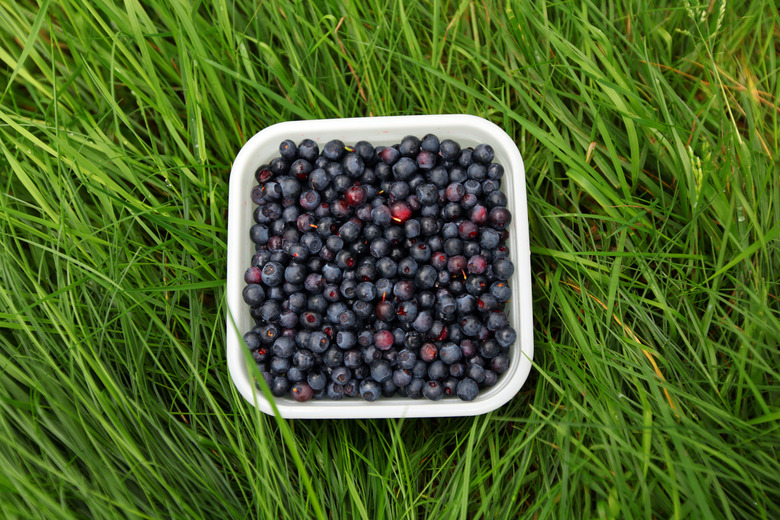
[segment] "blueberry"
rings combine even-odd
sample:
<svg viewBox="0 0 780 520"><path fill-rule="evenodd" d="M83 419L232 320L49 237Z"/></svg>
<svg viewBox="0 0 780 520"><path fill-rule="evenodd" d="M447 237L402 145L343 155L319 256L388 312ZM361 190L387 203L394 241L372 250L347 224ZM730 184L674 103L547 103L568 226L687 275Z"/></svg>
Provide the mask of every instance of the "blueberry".
<svg viewBox="0 0 780 520"><path fill-rule="evenodd" d="M432 380L442 380L447 377L449 373L449 369L443 361L439 360L435 360L428 365L427 376Z"/></svg>
<svg viewBox="0 0 780 520"><path fill-rule="evenodd" d="M400 159L401 154L397 148L392 146L390 147L385 147L378 155L385 165L392 165Z"/></svg>
<svg viewBox="0 0 780 520"><path fill-rule="evenodd" d="M474 380L470 378L465 378L458 383L457 388L457 394L460 399L466 401L472 401L477 397L479 390L478 384Z"/></svg>
<svg viewBox="0 0 780 520"><path fill-rule="evenodd" d="M344 158L342 162L342 167L346 174L350 177L355 178L359 177L363 174L365 167L363 159L358 155L354 153L349 153Z"/></svg>
<svg viewBox="0 0 780 520"><path fill-rule="evenodd" d="M456 142L450 139L446 139L441 141L440 146L440 153L442 157L445 161L452 161L456 160L459 156L461 151L460 145Z"/></svg>
<svg viewBox="0 0 780 520"><path fill-rule="evenodd" d="M449 366L449 372L450 376L457 379L461 379L466 376L466 372L467 368L463 363L459 362L455 362Z"/></svg>
<svg viewBox="0 0 780 520"><path fill-rule="evenodd" d="M359 386L359 390L360 396L364 399L369 402L374 401L380 397L381 393L381 386L377 382L372 379L364 379Z"/></svg>
<svg viewBox="0 0 780 520"><path fill-rule="evenodd" d="M313 169L313 168L310 162L304 159L298 159L292 163L289 170L290 175L302 180L307 178L309 174Z"/></svg>
<svg viewBox="0 0 780 520"><path fill-rule="evenodd" d="M343 386L334 382L330 382L326 388L326 395L329 399L334 400L342 400L345 394Z"/></svg>
<svg viewBox="0 0 780 520"><path fill-rule="evenodd" d="M365 282L373 282L376 278L376 263L372 257L364 257L360 262L356 271L357 277Z"/></svg>
<svg viewBox="0 0 780 520"><path fill-rule="evenodd" d="M376 264L376 270L379 277L386 278L392 278L396 276L397 270L397 264L391 258L387 257L383 257L378 260Z"/></svg>
<svg viewBox="0 0 780 520"><path fill-rule="evenodd" d="M511 327L507 326L502 328L495 331L495 338L499 345L504 348L508 348L510 346L515 342L517 338L515 330Z"/></svg>
<svg viewBox="0 0 780 520"><path fill-rule="evenodd" d="M294 340L286 336L282 336L277 338L273 345L272 351L274 355L280 357L284 358L288 358L292 356L295 350L295 345Z"/></svg>
<svg viewBox="0 0 780 520"><path fill-rule="evenodd" d="M485 378L483 382L483 386L488 387L495 385L498 379L498 375L495 371L491 370L485 370Z"/></svg>
<svg viewBox="0 0 780 520"><path fill-rule="evenodd" d="M500 374L504 373L508 370L510 361L508 357L504 354L500 354L493 358L490 363L490 367L495 373Z"/></svg>
<svg viewBox="0 0 780 520"><path fill-rule="evenodd" d="M491 179L487 179L481 182L481 189L482 193L488 195L499 190L500 188L500 181Z"/></svg>
<svg viewBox="0 0 780 520"><path fill-rule="evenodd" d="M324 373L320 371L316 371L314 372L309 372L307 376L307 383L313 390L318 391L324 389L328 382L328 380Z"/></svg>
<svg viewBox="0 0 780 520"><path fill-rule="evenodd" d="M326 143L322 151L322 155L326 158L331 161L337 161L344 155L345 151L345 146L343 142L337 139L335 139Z"/></svg>
<svg viewBox="0 0 780 520"><path fill-rule="evenodd" d="M418 264L414 259L410 257L406 257L398 263L398 272L401 276L406 277L413 277L417 273L418 269Z"/></svg>
<svg viewBox="0 0 780 520"><path fill-rule="evenodd" d="M420 149L421 143L420 139L414 136L409 135L404 137L399 145L398 149L401 154L406 157L411 157L415 156L419 153Z"/></svg>
<svg viewBox="0 0 780 520"><path fill-rule="evenodd" d="M347 368L354 369L361 365L363 362L363 357L361 352L356 349L345 351L344 358L344 364Z"/></svg>
<svg viewBox="0 0 780 520"><path fill-rule="evenodd" d="M356 240L360 234L360 228L353 221L348 221L340 227L338 235L343 241L348 243Z"/></svg>
<svg viewBox="0 0 780 520"><path fill-rule="evenodd" d="M445 221L453 221L461 217L463 213L462 206L454 202L451 202L443 207L441 214Z"/></svg>
<svg viewBox="0 0 780 520"><path fill-rule="evenodd" d="M418 315L418 309L416 304L412 301L404 301L399 304L397 311L397 317L400 322L405 323L411 323L415 321Z"/></svg>
<svg viewBox="0 0 780 520"><path fill-rule="evenodd" d="M442 346L439 352L439 356L441 360L445 363L450 364L456 363L462 359L462 351L459 345L449 342Z"/></svg>
<svg viewBox="0 0 780 520"><path fill-rule="evenodd" d="M322 293L327 302L332 303L336 303L340 298L340 294L339 287L335 284L327 284L324 288ZM331 321L333 323L337 323L338 319L336 314Z"/></svg>
<svg viewBox="0 0 780 520"><path fill-rule="evenodd" d="M270 370L272 374L277 375L281 375L285 374L289 369L291 365L290 359L286 358L276 357L272 357L270 364Z"/></svg>
<svg viewBox="0 0 780 520"><path fill-rule="evenodd" d="M422 234L428 236L438 233L441 227L439 221L431 217L424 217L420 219L421 229Z"/></svg>
<svg viewBox="0 0 780 520"><path fill-rule="evenodd" d="M494 150L490 145L486 144L480 144L474 148L473 156L474 160L484 164L490 164L494 157Z"/></svg>
<svg viewBox="0 0 780 520"><path fill-rule="evenodd" d="M297 383L301 381L306 381L306 374L301 370L297 367L293 366L287 370L287 380L291 383Z"/></svg>
<svg viewBox="0 0 780 520"><path fill-rule="evenodd" d="M504 207L494 207L489 211L488 218L490 225L499 230L505 229L511 221L511 213Z"/></svg>
<svg viewBox="0 0 780 520"><path fill-rule="evenodd" d="M250 284L244 287L242 294L244 300L250 307L256 307L260 305L265 299L265 292L261 285L257 284Z"/></svg>
<svg viewBox="0 0 780 520"><path fill-rule="evenodd" d="M392 220L392 215L389 208L385 205L381 205L376 207L372 211L372 219L375 224L379 226L385 227L391 224Z"/></svg>
<svg viewBox="0 0 780 520"><path fill-rule="evenodd" d="M282 314L279 315L279 325L287 329L294 329L297 324L298 326L298 314L290 310L282 311Z"/></svg>
<svg viewBox="0 0 780 520"><path fill-rule="evenodd" d="M333 369L331 373L331 380L335 383L342 385L346 384L351 378L351 371L344 366L340 366Z"/></svg>
<svg viewBox="0 0 780 520"><path fill-rule="evenodd" d="M260 250L255 252L252 259L252 267L257 267L258 271L257 276L260 276L259 270L265 263L269 261L271 256L271 252L267 250ZM258 281L246 282L249 283L259 283L259 278Z"/></svg>
<svg viewBox="0 0 780 520"><path fill-rule="evenodd" d="M437 185L430 183L420 185L416 189L416 194L418 198L420 203L425 206L435 204L438 198L438 190Z"/></svg>
<svg viewBox="0 0 780 520"><path fill-rule="evenodd" d="M292 312L301 313L306 307L306 303L307 297L302 293L298 292L290 295L288 302L289 307Z"/></svg>
<svg viewBox="0 0 780 520"><path fill-rule="evenodd" d="M462 255L457 255L449 258L447 262L447 271L451 274L455 275L462 274L467 266L467 262L466 258Z"/></svg>
<svg viewBox="0 0 780 520"><path fill-rule="evenodd" d="M407 199L410 193L411 189L409 183L402 181L396 181L391 184L388 191L390 195L391 200L403 200Z"/></svg>
<svg viewBox="0 0 780 520"><path fill-rule="evenodd" d="M473 340L469 339L465 339L460 342L460 347L464 357L467 358L472 358L476 353L477 349L476 344Z"/></svg>
<svg viewBox="0 0 780 520"><path fill-rule="evenodd" d="M399 161L394 164L392 168L392 171L396 178L400 180L408 180L416 172L418 167L416 161L408 157L402 157Z"/></svg>
<svg viewBox="0 0 780 520"><path fill-rule="evenodd" d="M474 163L468 166L467 173L468 178L475 180L479 182L484 180L487 176L487 171L486 167L482 164L478 163Z"/></svg>
<svg viewBox="0 0 780 520"><path fill-rule="evenodd" d="M394 371L392 377L392 381L399 387L404 387L408 385L412 381L413 377L412 373L410 369L399 368Z"/></svg>
<svg viewBox="0 0 780 520"><path fill-rule="evenodd" d="M464 187L467 194L472 194L478 196L482 194L482 183L474 179L469 179L464 183Z"/></svg>
<svg viewBox="0 0 780 520"><path fill-rule="evenodd" d="M300 194L299 203L301 207L307 210L312 210L316 208L320 203L321 199L319 192L312 190L307 190Z"/></svg>
<svg viewBox="0 0 780 520"><path fill-rule="evenodd" d="M387 397L392 397L396 393L397 387L392 381L393 380L389 379L382 383L381 384L381 388L382 396Z"/></svg>
<svg viewBox="0 0 780 520"><path fill-rule="evenodd" d="M487 359L491 359L499 354L501 350L501 346L497 340L489 340L484 342L478 347L479 354L482 358Z"/></svg>
<svg viewBox="0 0 780 520"><path fill-rule="evenodd" d="M357 324L357 317L354 312L350 310L346 310L339 315L339 321L338 325L341 330L349 330L354 328Z"/></svg>
<svg viewBox="0 0 780 520"><path fill-rule="evenodd" d="M331 347L326 351L322 357L322 361L326 367L331 368L335 368L341 366L343 363L343 351L335 347Z"/></svg>
<svg viewBox="0 0 780 520"><path fill-rule="evenodd" d="M359 397L359 384L356 379L352 379L346 384L342 386L345 396L350 397Z"/></svg>
<svg viewBox="0 0 780 520"><path fill-rule="evenodd" d="M309 183L312 187L314 189L320 192L324 190L329 186L331 182L331 178L325 170L319 168L312 171L309 175Z"/></svg>
<svg viewBox="0 0 780 520"><path fill-rule="evenodd" d="M250 238L255 244L259 245L263 245L267 243L269 239L269 231L268 227L262 224L253 224L250 229Z"/></svg>
<svg viewBox="0 0 780 520"><path fill-rule="evenodd" d="M422 396L422 390L425 384L424 380L416 376L405 388L406 393L408 398L416 399L420 399Z"/></svg>
<svg viewBox="0 0 780 520"><path fill-rule="evenodd" d="M461 183L457 182L453 182L446 187L445 193L446 199L452 202L459 202L465 193L465 188Z"/></svg>
<svg viewBox="0 0 780 520"><path fill-rule="evenodd" d="M444 388L440 382L436 381L429 381L424 384L422 391L422 395L426 398L433 401L437 401L444 397L445 393Z"/></svg>
<svg viewBox="0 0 780 520"><path fill-rule="evenodd" d="M433 324L433 319L431 315L428 311L420 311L412 324L413 328L418 332L423 333L428 332L431 328Z"/></svg>
<svg viewBox="0 0 780 520"><path fill-rule="evenodd" d="M377 298L377 293L376 288L374 284L370 282L362 282L357 285L355 292L356 295L360 300L368 302L372 301Z"/></svg>
<svg viewBox="0 0 780 520"><path fill-rule="evenodd" d="M343 330L338 332L336 336L336 342L339 348L346 350L353 348L355 345L357 340L354 332L350 331Z"/></svg>
<svg viewBox="0 0 780 520"><path fill-rule="evenodd" d="M379 360L371 364L370 369L370 373L372 378L376 381L380 383L389 380L392 376L392 371L390 365L387 361L383 360Z"/></svg>
<svg viewBox="0 0 780 520"><path fill-rule="evenodd" d="M252 351L252 356L256 363L260 364L265 362L268 358L268 349L264 347L261 347L256 350Z"/></svg>
<svg viewBox="0 0 780 520"><path fill-rule="evenodd" d="M477 383L481 384L485 378L485 374L486 370L481 365L473 364L467 368L466 372L466 376L472 379Z"/></svg>
<svg viewBox="0 0 780 520"><path fill-rule="evenodd" d="M377 238L371 242L369 249L370 254L375 258L379 259L388 255L391 247L390 242L384 238Z"/></svg>
<svg viewBox="0 0 780 520"><path fill-rule="evenodd" d="M243 340L246 345L247 349L251 351L255 351L259 349L261 345L260 339L257 333L253 332L254 331L249 331L243 335Z"/></svg>
<svg viewBox="0 0 780 520"><path fill-rule="evenodd" d="M458 158L458 163L461 167L466 168L473 163L473 150L468 148L462 149Z"/></svg>
<svg viewBox="0 0 780 520"><path fill-rule="evenodd" d="M263 303L259 308L261 319L266 322L269 322L276 319L280 315L281 311L281 307L277 301L270 300Z"/></svg>
<svg viewBox="0 0 780 520"><path fill-rule="evenodd" d="M399 358L398 360L400 368L405 369L412 369L417 361L417 356L412 350L404 349L399 352ZM401 386L406 386L404 385L398 385Z"/></svg>
<svg viewBox="0 0 780 520"><path fill-rule="evenodd" d="M303 283L306 277L306 269L304 266L297 264L293 264L284 269L284 281L294 284L298 284Z"/></svg>
<svg viewBox="0 0 780 520"><path fill-rule="evenodd" d="M512 293L511 289L507 283L503 281L495 281L490 287L490 294L496 298L499 303L504 303L508 301L511 297Z"/></svg>
<svg viewBox="0 0 780 520"><path fill-rule="evenodd" d="M491 163L487 168L487 173L489 178L497 180L502 178L504 174L504 169L502 165L497 163Z"/></svg>
<svg viewBox="0 0 780 520"><path fill-rule="evenodd" d="M307 247L311 254L315 254L319 253L323 246L322 240L316 233L306 232L301 237L300 242L303 246Z"/></svg>
<svg viewBox="0 0 780 520"><path fill-rule="evenodd" d="M507 280L511 277L514 272L514 266L512 262L509 258L503 257L505 258L499 258L493 261L493 272L498 280Z"/></svg>
<svg viewBox="0 0 780 520"><path fill-rule="evenodd" d="M304 287L307 292L316 294L322 292L326 283L325 279L321 274L315 273L311 273L305 278L304 283Z"/></svg>
<svg viewBox="0 0 780 520"><path fill-rule="evenodd" d="M459 255L463 252L463 241L459 238L447 238L443 243L443 251L446 255L450 256L454 256Z"/></svg>
<svg viewBox="0 0 780 520"><path fill-rule="evenodd" d="M404 222L404 233L407 238L415 238L420 236L421 230L421 226L419 220L413 219Z"/></svg>
<svg viewBox="0 0 780 520"><path fill-rule="evenodd" d="M449 377L441 383L445 396L448 396L456 394L457 386L459 380L453 377Z"/></svg>
<svg viewBox="0 0 780 520"><path fill-rule="evenodd" d="M283 302L285 295L285 293L281 286L277 286L268 288L267 293L267 297L269 300L273 300L277 302Z"/></svg>
<svg viewBox="0 0 780 520"><path fill-rule="evenodd" d="M449 342L459 343L466 338L465 337L460 327L457 323L450 323L447 327L447 338Z"/></svg>
<svg viewBox="0 0 780 520"><path fill-rule="evenodd" d="M297 155L307 160L308 161L313 162L318 158L319 152L318 145L313 140L309 139L303 139L299 144L297 148Z"/></svg>
<svg viewBox="0 0 780 520"><path fill-rule="evenodd" d="M412 298L414 294L414 282L410 280L402 280L396 283L393 289L393 294L400 300L404 301L408 300Z"/></svg>
<svg viewBox="0 0 780 520"><path fill-rule="evenodd" d="M290 383L286 377L280 375L276 375L273 380L270 386L270 390L275 397L282 397L287 395L290 390Z"/></svg>
<svg viewBox="0 0 780 520"><path fill-rule="evenodd" d="M432 134L427 134L422 138L420 146L422 150L430 152L437 154L439 153L440 143L439 139L436 135Z"/></svg>
<svg viewBox="0 0 780 520"><path fill-rule="evenodd" d="M330 344L330 341L325 333L320 331L313 331L310 336L308 343L308 347L312 352L321 354L325 352L328 348Z"/></svg>
<svg viewBox="0 0 780 520"><path fill-rule="evenodd" d="M498 246L500 241L500 237L499 233L494 229L490 228L486 228L481 230L479 237L479 242L480 246L486 249L493 249Z"/></svg>
<svg viewBox="0 0 780 520"><path fill-rule="evenodd" d="M505 327L508 325L508 319L503 311L493 311L488 313L485 322L485 326L491 331L496 331Z"/></svg>
<svg viewBox="0 0 780 520"><path fill-rule="evenodd" d="M479 199L476 195L470 193L466 193L463 197L460 202L464 209L469 210L474 207L477 203Z"/></svg>
<svg viewBox="0 0 780 520"><path fill-rule="evenodd" d="M480 275L472 275L467 278L466 283L466 289L468 293L477 296L481 295L487 288L487 282L484 276Z"/></svg>
<svg viewBox="0 0 780 520"><path fill-rule="evenodd" d="M298 350L293 354L292 361L294 366L303 371L307 371L313 367L315 361L314 356L311 351L305 350Z"/></svg>

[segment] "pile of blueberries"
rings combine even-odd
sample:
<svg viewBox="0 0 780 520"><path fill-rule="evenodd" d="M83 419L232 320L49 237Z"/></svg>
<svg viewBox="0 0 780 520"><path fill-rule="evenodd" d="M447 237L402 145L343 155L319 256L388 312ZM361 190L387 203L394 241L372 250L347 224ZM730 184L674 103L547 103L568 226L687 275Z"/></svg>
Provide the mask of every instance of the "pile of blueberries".
<svg viewBox="0 0 780 520"><path fill-rule="evenodd" d="M493 162L494 150L487 144L462 149L457 142L430 134L421 139L408 135L398 145L375 147L363 140L350 147L334 139L320 149L313 140L281 142L280 155L256 171L257 184L250 193L255 205L250 237L257 248L245 277L243 296L257 325L242 337L275 397L290 395L296 400L357 397L370 401L395 395L436 400L452 394L467 402L476 398L480 389L491 386L509 366L508 350L517 338L503 310L512 293L507 281L515 271L506 246L511 218L506 195L499 190L505 168Z"/></svg>

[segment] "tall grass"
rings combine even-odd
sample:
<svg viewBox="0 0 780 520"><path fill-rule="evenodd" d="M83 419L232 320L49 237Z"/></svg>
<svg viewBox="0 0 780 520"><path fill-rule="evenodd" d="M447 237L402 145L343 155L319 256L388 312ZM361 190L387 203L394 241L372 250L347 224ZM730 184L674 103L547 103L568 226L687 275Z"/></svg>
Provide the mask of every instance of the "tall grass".
<svg viewBox="0 0 780 520"><path fill-rule="evenodd" d="M780 334L780 223L778 14L773 2L508 2L453 1L279 2L29 1L0 0L0 364L0 515L4 518L208 518L213 517L532 518L777 518L780 514L778 373ZM224 293L227 183L231 161L245 140L268 124L291 119L453 112L487 116L515 138L526 163L533 261L536 357L532 376L516 398L496 412L471 419L277 422L247 405L235 391L226 370Z"/></svg>

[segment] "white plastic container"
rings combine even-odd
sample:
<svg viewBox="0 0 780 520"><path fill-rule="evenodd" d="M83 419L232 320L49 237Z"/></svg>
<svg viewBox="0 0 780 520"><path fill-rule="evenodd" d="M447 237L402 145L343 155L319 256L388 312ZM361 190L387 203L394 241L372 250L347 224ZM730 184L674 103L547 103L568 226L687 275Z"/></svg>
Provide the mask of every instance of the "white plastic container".
<svg viewBox="0 0 780 520"><path fill-rule="evenodd" d="M502 406L518 392L530 372L533 353L532 309L529 236L524 164L518 149L512 139L495 124L476 116L455 114L318 120L284 122L268 127L252 137L239 152L231 169L228 216L227 303L227 355L229 371L238 390L250 403L255 404L265 413L273 414L271 405L256 386L246 364L244 348L234 326L243 334L255 325L241 296L244 285L243 274L251 264L254 248L249 236L254 206L250 198L251 188L256 184L254 173L259 166L278 156L280 141L291 139L297 143L306 138L314 139L321 147L330 140L339 139L349 146L366 139L375 146L396 144L406 135L422 136L432 132L442 139L453 139L464 148L489 143L495 151L495 161L506 168L501 188L507 195L511 215L509 246L515 272L510 282L513 294L508 311L509 320L519 337L510 350L510 366L493 387L481 391L475 400L466 403L454 396L437 401L396 397L367 402L359 398L347 398L337 401L325 399L299 403L288 397L274 399L278 410L284 418L330 419L463 416L483 414Z"/></svg>

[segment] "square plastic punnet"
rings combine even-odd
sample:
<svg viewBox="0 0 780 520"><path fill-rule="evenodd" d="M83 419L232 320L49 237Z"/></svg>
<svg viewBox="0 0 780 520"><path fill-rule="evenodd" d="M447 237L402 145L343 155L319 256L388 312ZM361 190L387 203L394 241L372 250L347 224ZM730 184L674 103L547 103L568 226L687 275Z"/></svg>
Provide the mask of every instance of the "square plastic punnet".
<svg viewBox="0 0 780 520"><path fill-rule="evenodd" d="M431 132L442 139L452 139L465 148L487 142L495 151L494 161L504 166L505 174L502 180L502 190L507 196L512 219L509 229L509 249L516 270L509 282L514 294L507 307L510 325L517 331L517 341L509 348L510 366L493 387L483 389L473 401L465 402L452 395L437 401L399 397L383 398L370 402L357 398L311 400L302 404L289 397L275 398L276 407L284 418L331 419L464 416L479 415L496 409L514 397L526 380L531 368L534 348L533 344L529 233L524 164L518 149L514 142L500 127L482 118L470 115L453 114L294 121L275 124L254 135L240 150L232 167L229 186L227 278L227 356L229 372L238 390L246 400L268 414L273 412L270 404L255 384L254 367L247 367L243 345L236 329L242 334L253 327L254 322L242 297L244 271L250 267L255 247L249 237L254 205L249 196L256 182L254 174L258 167L279 155L279 143L288 138L297 143L306 138L313 139L321 148L331 139L339 139L349 146L364 139L375 146L396 144L406 135L421 137Z"/></svg>

